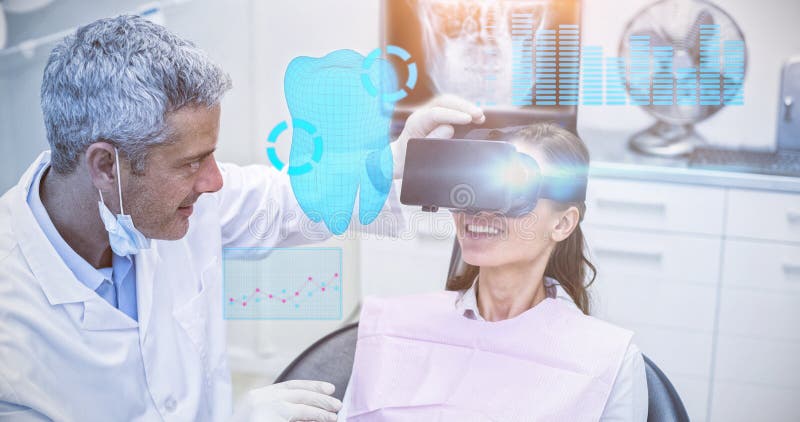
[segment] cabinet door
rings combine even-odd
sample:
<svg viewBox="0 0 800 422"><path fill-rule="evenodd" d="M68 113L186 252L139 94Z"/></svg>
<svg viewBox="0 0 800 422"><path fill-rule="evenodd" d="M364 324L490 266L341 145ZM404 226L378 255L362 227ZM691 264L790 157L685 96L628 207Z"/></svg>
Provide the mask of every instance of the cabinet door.
<svg viewBox="0 0 800 422"><path fill-rule="evenodd" d="M716 382L734 382L767 386L777 388L792 389L798 392L800 398L800 358L800 341L784 341L768 340L758 337L748 337L722 334L718 336L714 377Z"/></svg>
<svg viewBox="0 0 800 422"><path fill-rule="evenodd" d="M682 185L592 178L589 182L587 193L587 211L585 221L590 224L629 228L717 235L721 234L723 229L722 221L724 202L724 193L722 189Z"/></svg>
<svg viewBox="0 0 800 422"><path fill-rule="evenodd" d="M645 324L625 323L617 323L617 325L630 329L635 333L633 341L645 355L649 357L667 376L676 389L683 402L692 421L700 421L705 420L707 410L710 379L710 370L712 358L712 338L709 333L691 332L686 330L660 327Z"/></svg>
<svg viewBox="0 0 800 422"><path fill-rule="evenodd" d="M800 316L800 245L750 240L729 239L724 242L724 253L713 389L711 405L711 421L791 420L796 414L796 398L800 396L800 359L800 331L797 327ZM754 228L755 221L745 221L744 214L747 210L728 210L735 218L729 220L728 231L749 237L775 237L781 223L764 222L764 232L756 235ZM753 192L741 196L741 191L733 201L738 203ZM754 227L742 227L748 224Z"/></svg>
<svg viewBox="0 0 800 422"><path fill-rule="evenodd" d="M738 237L796 242L800 242L800 194L792 194L732 189L729 193L727 212L726 233L728 237ZM800 264L800 258L796 258L795 264Z"/></svg>
<svg viewBox="0 0 800 422"><path fill-rule="evenodd" d="M746 288L800 294L800 244L796 245L790 244L741 240L726 240L724 246L723 286L730 287Z"/></svg>
<svg viewBox="0 0 800 422"><path fill-rule="evenodd" d="M592 314L612 322L621 324L636 323L648 324L650 326L684 330L688 332L702 332L711 337L714 328L715 304L717 293L716 287L709 285L624 278L616 278L607 274L598 277L591 289Z"/></svg>
<svg viewBox="0 0 800 422"><path fill-rule="evenodd" d="M719 335L731 335L770 340L800 342L800 330L797 325L800 320L800 294L784 292L722 287L720 295L719 326L718 331Z"/></svg>
<svg viewBox="0 0 800 422"><path fill-rule="evenodd" d="M686 235L680 234L646 232L638 230L613 229L592 225L585 225L584 231L591 255L598 267L598 274L607 274L614 278L622 277L641 280L643 284L655 280L667 282L680 282L713 285L718 285L721 240L715 237Z"/></svg>
<svg viewBox="0 0 800 422"><path fill-rule="evenodd" d="M598 271L598 278L590 289L595 315L617 323L642 323L656 326L705 332L710 334L713 330L719 270L720 240L712 238L668 234L642 233L592 227L586 227L586 235L591 257Z"/></svg>
<svg viewBox="0 0 800 422"><path fill-rule="evenodd" d="M714 382L711 406L710 422L738 422L771 421L789 422L797 420L798 413L797 404L800 391L792 389L779 388L756 384L737 382L721 382Z"/></svg>
<svg viewBox="0 0 800 422"><path fill-rule="evenodd" d="M636 231L587 225L584 229L592 258L598 270L598 278L590 288L594 315L635 332L634 341L667 375L679 393L693 422L706 420L713 353L713 337L718 286L721 239L709 236Z"/></svg>

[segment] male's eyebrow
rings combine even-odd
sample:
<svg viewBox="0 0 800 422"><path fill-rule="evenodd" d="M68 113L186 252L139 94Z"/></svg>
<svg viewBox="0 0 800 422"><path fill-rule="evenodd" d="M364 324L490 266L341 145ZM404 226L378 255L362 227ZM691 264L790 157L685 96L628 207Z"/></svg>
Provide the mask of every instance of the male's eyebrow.
<svg viewBox="0 0 800 422"><path fill-rule="evenodd" d="M216 149L216 147L212 149L207 151L206 151L187 157L182 160L185 162L191 162L195 161L200 160L214 153Z"/></svg>

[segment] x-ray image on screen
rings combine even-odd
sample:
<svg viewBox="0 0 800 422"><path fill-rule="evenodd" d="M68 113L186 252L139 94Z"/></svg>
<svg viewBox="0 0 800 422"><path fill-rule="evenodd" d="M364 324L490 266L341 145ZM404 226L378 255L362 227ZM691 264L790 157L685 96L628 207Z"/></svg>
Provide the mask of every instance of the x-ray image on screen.
<svg viewBox="0 0 800 422"><path fill-rule="evenodd" d="M576 107L569 105L549 105L537 104L534 97L536 82L536 45L538 33L557 30L562 25L580 25L580 0L385 0L382 4L382 40L384 45L398 46L409 52L419 74L416 87L396 104L393 125L400 129L406 114L436 95L444 93L456 95L472 101L487 111L488 120L484 127L505 127L530 123L543 120L555 121L571 129L576 121ZM401 81L406 77L406 63L391 60ZM540 44L540 49L548 48Z"/></svg>
<svg viewBox="0 0 800 422"><path fill-rule="evenodd" d="M549 0L511 1L457 0L415 0L417 17L419 21L424 48L424 58L431 83L437 92L454 92L479 104L507 106L514 105L514 99L528 94L534 82L531 70L532 35L547 25Z"/></svg>

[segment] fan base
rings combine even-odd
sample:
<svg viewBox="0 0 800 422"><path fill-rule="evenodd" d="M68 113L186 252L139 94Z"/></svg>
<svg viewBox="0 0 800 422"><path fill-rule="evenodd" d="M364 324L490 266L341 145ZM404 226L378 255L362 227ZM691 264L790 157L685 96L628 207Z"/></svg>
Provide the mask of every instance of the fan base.
<svg viewBox="0 0 800 422"><path fill-rule="evenodd" d="M666 157L673 157L687 155L691 154L695 147L707 143L694 129L693 125L678 125L659 121L650 127L633 135L628 143L632 150L645 154Z"/></svg>

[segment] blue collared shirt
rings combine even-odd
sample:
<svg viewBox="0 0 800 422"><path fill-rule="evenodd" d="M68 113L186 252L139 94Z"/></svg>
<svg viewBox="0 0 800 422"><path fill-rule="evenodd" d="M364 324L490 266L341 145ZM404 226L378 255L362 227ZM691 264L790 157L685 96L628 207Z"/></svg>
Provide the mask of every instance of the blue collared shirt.
<svg viewBox="0 0 800 422"><path fill-rule="evenodd" d="M40 198L40 183L42 176L49 166L44 166L34 178L28 194L27 201L37 222L58 254L79 281L102 297L112 305L134 320L138 321L135 266L131 257L113 254L112 267L96 269L74 251L61 236L53 224Z"/></svg>

